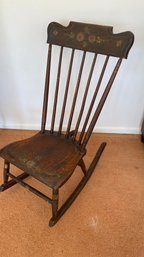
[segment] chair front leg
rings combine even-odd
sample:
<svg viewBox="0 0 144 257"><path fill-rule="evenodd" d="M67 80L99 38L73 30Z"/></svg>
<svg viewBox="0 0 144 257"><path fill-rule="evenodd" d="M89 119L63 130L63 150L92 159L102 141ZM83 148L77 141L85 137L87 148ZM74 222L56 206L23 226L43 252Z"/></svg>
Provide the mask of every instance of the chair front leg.
<svg viewBox="0 0 144 257"><path fill-rule="evenodd" d="M2 190L3 192L6 185L7 185L9 176L8 175L10 167L10 163L6 160L4 160L3 175L3 183L0 187L0 193Z"/></svg>
<svg viewBox="0 0 144 257"><path fill-rule="evenodd" d="M10 165L10 163L6 160L4 160L4 164L3 173L3 181L5 185L8 181L8 176Z"/></svg>
<svg viewBox="0 0 144 257"><path fill-rule="evenodd" d="M52 196L52 217L49 222L49 225L50 227L54 225L55 223L55 221L57 217L58 207L59 193L59 189L53 189Z"/></svg>
<svg viewBox="0 0 144 257"><path fill-rule="evenodd" d="M3 184L0 185L0 192L2 192L9 188L18 183L17 181L13 179L9 180L8 180L10 176L10 172L9 174L10 168L10 162L9 162L6 160L4 160L3 176ZM17 178L20 180L22 180L28 177L30 175L24 172L23 173L16 177Z"/></svg>

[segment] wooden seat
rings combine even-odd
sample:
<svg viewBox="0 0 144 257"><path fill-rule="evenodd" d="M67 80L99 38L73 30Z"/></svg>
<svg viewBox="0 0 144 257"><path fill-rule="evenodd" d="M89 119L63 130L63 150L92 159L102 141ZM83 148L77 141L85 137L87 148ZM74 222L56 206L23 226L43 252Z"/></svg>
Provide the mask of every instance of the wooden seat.
<svg viewBox="0 0 144 257"><path fill-rule="evenodd" d="M48 225L53 226L60 218L70 206L86 184L95 169L97 163L106 145L106 142L102 142L97 151L89 167L87 169L83 159L84 155L85 157L87 144L107 98L123 59L127 57L134 40L134 35L130 32L125 32L117 34L113 34L113 28L109 26L105 26L76 22L72 22L66 27L52 21L48 27L48 55L45 84L41 126L40 132L31 138L12 143L0 150L0 155L4 160L3 183L0 187L0 191L3 191L18 183L25 187L52 205L52 217ZM71 176L78 164L81 168L84 176L64 204L59 209L59 189ZM51 188L52 188L52 198L45 195L24 181L24 179L30 175ZM16 177L10 170L10 164L13 164L24 172Z"/></svg>
<svg viewBox="0 0 144 257"><path fill-rule="evenodd" d="M62 186L66 181L72 174L75 168L85 153L86 152L81 150L78 144L74 144L70 137L67 141L64 135L60 135L56 133L51 134L49 131L44 133L39 133L32 137L31 138L12 143L3 148L0 152L1 156L9 162L15 165L22 170L26 172L47 185L52 188L56 189Z"/></svg>

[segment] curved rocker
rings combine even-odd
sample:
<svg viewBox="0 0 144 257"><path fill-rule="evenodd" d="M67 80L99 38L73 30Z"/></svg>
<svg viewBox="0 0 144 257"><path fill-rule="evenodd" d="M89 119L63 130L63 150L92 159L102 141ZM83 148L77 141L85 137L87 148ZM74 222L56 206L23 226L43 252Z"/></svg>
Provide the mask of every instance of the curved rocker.
<svg viewBox="0 0 144 257"><path fill-rule="evenodd" d="M82 190L88 181L94 171L102 153L106 145L106 144L104 141L100 146L98 150L95 155L95 156L86 173L79 183L75 189L66 201L61 207L58 211L58 202L57 204L58 196L58 192L54 192L54 196L57 195L56 200L56 204L55 202L53 203L55 207L53 211L53 215L49 222L49 226L51 227L54 226L61 217L67 210L71 205L76 198Z"/></svg>

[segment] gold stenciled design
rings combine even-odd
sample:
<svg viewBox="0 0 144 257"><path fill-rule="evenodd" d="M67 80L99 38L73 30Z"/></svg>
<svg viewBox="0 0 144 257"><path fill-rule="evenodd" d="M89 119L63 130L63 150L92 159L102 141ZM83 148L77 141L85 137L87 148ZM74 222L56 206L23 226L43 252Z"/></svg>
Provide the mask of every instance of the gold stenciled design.
<svg viewBox="0 0 144 257"><path fill-rule="evenodd" d="M105 39L98 35L85 33L81 31L76 33L75 33L71 31L72 32L67 33L64 33L64 36L72 40L75 39L80 43L81 43L83 47L87 47L90 44L95 44L99 45L104 43L108 43L109 41L110 40L105 40ZM122 40L117 40L116 43L116 47L120 47L122 43ZM58 31L53 31L53 33L56 37L58 35Z"/></svg>
<svg viewBox="0 0 144 257"><path fill-rule="evenodd" d="M120 47L122 44L122 40L118 40L117 42L116 40L116 47Z"/></svg>
<svg viewBox="0 0 144 257"><path fill-rule="evenodd" d="M58 35L58 31L56 30L54 30L53 33L54 36L57 36Z"/></svg>
<svg viewBox="0 0 144 257"><path fill-rule="evenodd" d="M85 41L84 40L82 44L83 46L84 47L85 47L89 44Z"/></svg>
<svg viewBox="0 0 144 257"><path fill-rule="evenodd" d="M100 44L105 41L99 36L97 36L96 39L96 43Z"/></svg>
<svg viewBox="0 0 144 257"><path fill-rule="evenodd" d="M75 38L75 34L72 32L70 32L69 36L72 40L73 39Z"/></svg>
<svg viewBox="0 0 144 257"><path fill-rule="evenodd" d="M88 40L90 43L94 43L96 40L96 36L94 35L90 35L88 36Z"/></svg>
<svg viewBox="0 0 144 257"><path fill-rule="evenodd" d="M85 37L84 33L80 32L79 32L76 37L77 41L81 42L82 41L86 38Z"/></svg>

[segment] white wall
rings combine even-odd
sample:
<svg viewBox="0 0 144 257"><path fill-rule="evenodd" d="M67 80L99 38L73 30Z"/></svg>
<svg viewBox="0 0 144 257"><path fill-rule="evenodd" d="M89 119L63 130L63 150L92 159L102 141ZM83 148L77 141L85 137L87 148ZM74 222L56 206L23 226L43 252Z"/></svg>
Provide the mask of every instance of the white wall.
<svg viewBox="0 0 144 257"><path fill-rule="evenodd" d="M75 0L71 1L65 0L58 1L42 0L0 0L0 128L16 128L35 129L39 128L40 121L46 62L47 53L46 36L46 31L48 23L52 21L57 21L67 26L70 20L114 26L114 32L120 32L130 30L135 34L135 42L127 60L123 64L111 93L96 127L98 131L122 133L139 133L143 114L144 100L144 32L144 16L143 12L144 8L144 2L141 0L106 0Z"/></svg>

